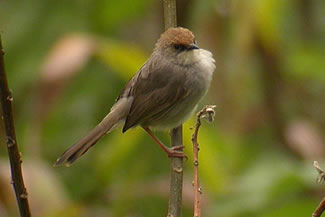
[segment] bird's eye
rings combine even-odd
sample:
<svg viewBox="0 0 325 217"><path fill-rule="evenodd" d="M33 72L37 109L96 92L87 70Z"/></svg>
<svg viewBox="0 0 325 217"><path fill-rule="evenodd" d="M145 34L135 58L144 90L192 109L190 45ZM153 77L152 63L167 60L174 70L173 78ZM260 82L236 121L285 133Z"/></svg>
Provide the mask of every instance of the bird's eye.
<svg viewBox="0 0 325 217"><path fill-rule="evenodd" d="M180 45L176 44L175 43L174 47L176 50L180 49Z"/></svg>
<svg viewBox="0 0 325 217"><path fill-rule="evenodd" d="M185 50L185 46L183 45L178 44L174 44L174 48L177 50L181 51Z"/></svg>

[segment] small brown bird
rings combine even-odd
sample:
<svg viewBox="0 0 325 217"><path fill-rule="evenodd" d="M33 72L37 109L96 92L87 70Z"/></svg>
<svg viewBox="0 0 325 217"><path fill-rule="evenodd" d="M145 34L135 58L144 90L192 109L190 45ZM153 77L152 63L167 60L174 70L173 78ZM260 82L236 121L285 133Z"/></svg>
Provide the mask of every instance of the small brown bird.
<svg viewBox="0 0 325 217"><path fill-rule="evenodd" d="M207 50L201 49L197 46L193 33L189 30L184 28L179 27L169 29L163 33L157 43L151 56L133 77L129 81L121 92L115 103L108 114L90 133L68 149L60 156L54 166L59 165L66 161L66 165L69 166L92 147L103 136L119 126L123 125L122 133L133 127L140 125L168 155L170 157L185 157L184 153L178 150L184 146L169 148L162 144L152 133L151 129L164 130L168 130L176 127L184 123L193 113L196 109L199 101L206 93L210 84L215 67L214 60L211 53Z"/></svg>

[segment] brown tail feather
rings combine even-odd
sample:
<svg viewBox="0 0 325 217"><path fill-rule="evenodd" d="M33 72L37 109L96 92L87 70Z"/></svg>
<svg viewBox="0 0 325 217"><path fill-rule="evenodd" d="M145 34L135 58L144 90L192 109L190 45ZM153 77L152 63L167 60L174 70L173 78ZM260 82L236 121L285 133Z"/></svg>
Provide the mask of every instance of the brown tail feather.
<svg viewBox="0 0 325 217"><path fill-rule="evenodd" d="M106 130L99 126L98 126L94 129L85 137L65 151L58 159L54 166L57 166L61 164L65 161L67 162L66 165L69 166L76 160L81 156L98 141L101 137L105 135L106 131Z"/></svg>
<svg viewBox="0 0 325 217"><path fill-rule="evenodd" d="M132 101L132 99L123 99L116 103L112 109L110 113L102 120L100 124L95 127L88 135L80 140L80 141L69 148L58 158L54 166L58 166L62 164L62 163L66 161L66 166L69 166L76 160L89 150L92 146L96 144L98 140L104 136L104 135L117 127L122 124L129 110Z"/></svg>

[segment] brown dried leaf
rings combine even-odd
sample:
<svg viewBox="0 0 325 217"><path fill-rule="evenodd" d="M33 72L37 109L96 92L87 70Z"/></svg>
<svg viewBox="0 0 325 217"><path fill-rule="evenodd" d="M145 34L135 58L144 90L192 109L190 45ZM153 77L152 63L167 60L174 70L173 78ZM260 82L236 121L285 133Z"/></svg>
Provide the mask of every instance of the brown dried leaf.
<svg viewBox="0 0 325 217"><path fill-rule="evenodd" d="M90 37L85 35L77 34L73 34L65 36L56 42L46 58L43 66L41 72L41 76L43 81L48 82L56 82L56 81L69 78L79 71L87 62L93 53L95 48L95 41Z"/></svg>
<svg viewBox="0 0 325 217"><path fill-rule="evenodd" d="M86 65L88 61L95 51L96 47L96 41L92 37L84 35L78 34L72 34L65 36L57 41L49 52L48 56L46 57L42 68L40 73L41 77L40 88L38 92L40 93L39 100L39 110L42 117L47 114L53 103L61 93L67 82L71 79Z"/></svg>
<svg viewBox="0 0 325 217"><path fill-rule="evenodd" d="M300 120L298 121L292 122L288 127L286 131L286 138L288 142L292 149L296 150L302 156L307 159L313 159L318 158L324 156L324 142L316 126L311 123L311 122L304 120Z"/></svg>

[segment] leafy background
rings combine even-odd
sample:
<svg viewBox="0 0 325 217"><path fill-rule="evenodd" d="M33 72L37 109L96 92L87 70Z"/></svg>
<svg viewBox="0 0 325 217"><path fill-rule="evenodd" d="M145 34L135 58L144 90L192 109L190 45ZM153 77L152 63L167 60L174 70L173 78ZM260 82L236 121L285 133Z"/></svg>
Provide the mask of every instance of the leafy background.
<svg viewBox="0 0 325 217"><path fill-rule="evenodd" d="M8 78L14 97L14 111L18 142L23 156L23 170L34 217L120 216L127 217L166 216L169 186L169 160L141 129L133 129L124 134L117 130L104 138L88 153L70 168L53 168L52 164L61 153L98 123L109 110L122 87L144 62L151 52L156 41L163 30L162 2L145 0L74 0L66 1L44 0L16 1L0 1L0 29L6 54L5 58ZM200 132L200 173L203 190L202 216L213 217L285 217L310 216L325 192L325 187L315 184L316 172L311 163L316 159L324 166L325 94L325 1L317 0L249 0L245 1L215 0L178 0L178 25L192 29L201 47L213 51L217 66L209 93L201 104L217 104L216 119L212 125L204 124ZM0 173L0 216L9 217L18 216L16 205L11 186L3 128L1 124ZM185 162L184 201L183 216L192 216L192 180L191 127L195 124L193 118L184 125L184 139L189 160ZM165 143L169 142L167 133L157 133Z"/></svg>

